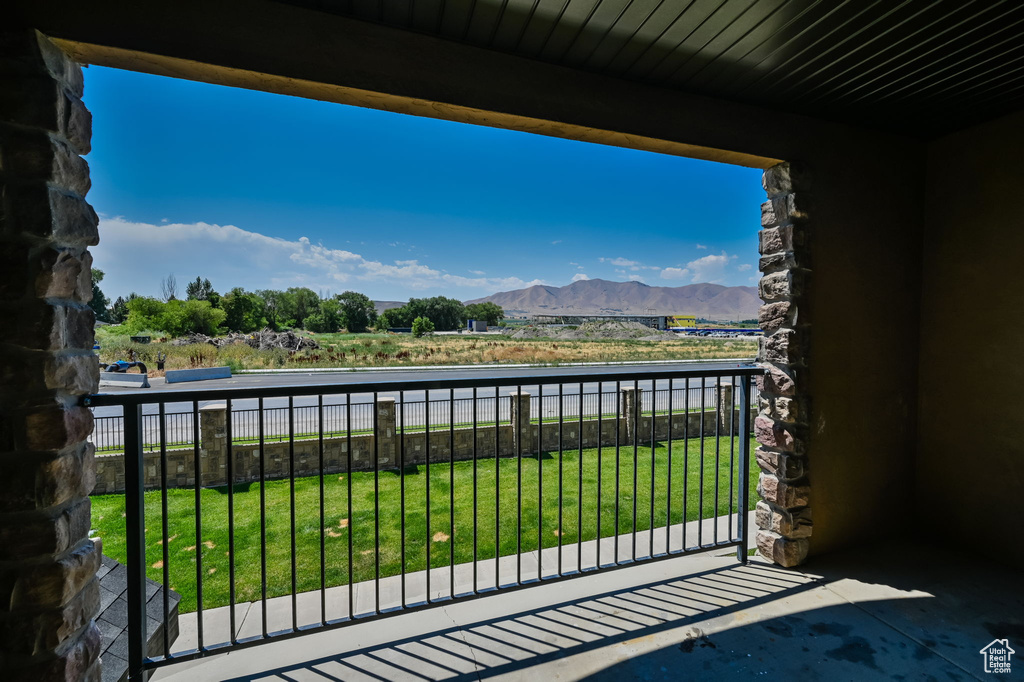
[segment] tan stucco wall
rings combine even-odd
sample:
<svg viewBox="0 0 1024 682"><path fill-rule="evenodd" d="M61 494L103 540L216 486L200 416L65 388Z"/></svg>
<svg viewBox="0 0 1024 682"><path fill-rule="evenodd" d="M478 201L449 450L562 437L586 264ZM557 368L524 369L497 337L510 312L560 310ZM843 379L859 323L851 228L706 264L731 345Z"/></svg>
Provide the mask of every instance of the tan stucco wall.
<svg viewBox="0 0 1024 682"><path fill-rule="evenodd" d="M940 530L949 544L1024 567L1024 526L1020 523L1024 498L1024 366L1024 176L1024 116L1023 112L938 140L929 146L927 219L925 232L919 416L920 446L918 453L918 507L924 527Z"/></svg>
<svg viewBox="0 0 1024 682"><path fill-rule="evenodd" d="M915 445L923 147L914 141L790 115L640 85L260 0L147 4L51 2L44 7L26 0L16 5L35 27L56 38L82 61L412 113L763 167L782 159L806 161L814 175L811 233L812 285L805 308L813 326L809 356L814 370L807 385L814 403L809 441L814 529L812 554L897 532L910 507ZM756 224L750 226L751 249L756 248Z"/></svg>

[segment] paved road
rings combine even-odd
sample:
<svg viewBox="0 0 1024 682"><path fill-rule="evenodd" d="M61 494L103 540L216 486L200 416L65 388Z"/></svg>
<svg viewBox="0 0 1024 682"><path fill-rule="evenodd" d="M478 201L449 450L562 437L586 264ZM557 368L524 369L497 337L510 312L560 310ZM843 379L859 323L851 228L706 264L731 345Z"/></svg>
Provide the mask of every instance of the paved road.
<svg viewBox="0 0 1024 682"><path fill-rule="evenodd" d="M197 389L209 389L300 386L328 386L340 384L379 382L397 383L413 381L453 379L528 378L532 383L522 385L522 390L536 396L543 394L543 404L535 396L533 413L549 417L565 414L567 418L580 413L579 393L583 388L583 415L614 412L616 408L616 384L585 381L585 377L597 374L621 374L631 387L637 372L653 371L733 369L741 365L738 361L644 365L462 369L296 373L273 375L241 375L226 379L165 385L163 379L152 379L152 389L105 387L102 392L111 394L140 393L166 399L165 410L168 414L184 413L188 416L170 416L167 426L169 441L190 441L192 429L191 402L173 402L173 393ZM349 415L353 429L369 428L372 424L372 394L353 394L351 411L345 407L345 394L324 395L326 430L346 429ZM431 424L448 424L453 412L457 423L472 420L473 388L429 390ZM514 392L515 386L496 389L478 388L476 418L483 422L509 418L509 400L494 400ZM316 396L294 397L294 426L296 433L316 432L319 426ZM266 435L288 433L287 397L264 399L264 426ZM237 415L234 432L238 435L258 432L257 399L232 400L232 411L253 410ZM401 399L406 401L404 423L408 426L421 426L426 420L425 391L405 391ZM668 381L659 381L655 387L650 380L636 384L648 394L643 408L665 410L669 406ZM120 425L101 419L97 431L98 445L120 444ZM559 401L559 384L538 384L535 378L545 375L579 376L582 381L562 386L564 397ZM684 385L677 381L673 385L672 409L681 409L684 401ZM158 419L149 419L145 423L146 442L158 442ZM97 407L94 412L98 418L121 415L120 406ZM692 405L700 404L700 379L691 381L689 395ZM705 380L705 403L713 404L716 381ZM143 414L156 415L159 409L156 404L143 405ZM380 397L401 398L396 390L379 393ZM658 388L653 405L649 391ZM216 402L212 400L199 402L200 407Z"/></svg>

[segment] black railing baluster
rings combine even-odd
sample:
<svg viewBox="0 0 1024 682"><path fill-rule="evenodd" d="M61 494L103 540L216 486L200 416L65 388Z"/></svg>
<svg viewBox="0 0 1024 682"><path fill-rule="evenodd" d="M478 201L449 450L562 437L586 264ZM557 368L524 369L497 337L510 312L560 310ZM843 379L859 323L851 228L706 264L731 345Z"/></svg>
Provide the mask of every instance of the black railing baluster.
<svg viewBox="0 0 1024 682"><path fill-rule="evenodd" d="M347 579L349 620L354 620L354 592L353 577L354 573L353 564L353 545L354 523L352 499L352 479L353 467L351 412L351 393L347 393L345 406L347 434L346 449L347 460L346 471L346 479L347 493L346 497L347 509L347 563L348 581Z"/></svg>
<svg viewBox="0 0 1024 682"><path fill-rule="evenodd" d="M455 598L455 527L454 523L455 509L454 501L455 487L454 475L455 467L455 426L454 403L454 389L449 389L449 396L449 488L449 586L450 590L449 594L450 598Z"/></svg>
<svg viewBox="0 0 1024 682"><path fill-rule="evenodd" d="M731 375L730 380L730 391L729 391L731 403L728 407L729 413L729 457L730 461L729 470L729 487L728 530L728 537L730 541L734 538L733 529L734 499L735 459L735 432L736 428L735 419L736 406L735 403L737 391L736 390L736 377Z"/></svg>
<svg viewBox="0 0 1024 682"><path fill-rule="evenodd" d="M290 535L291 543L291 595L292 617L292 631L298 631L297 614L297 587L296 524L295 470L294 405L294 397L289 396L288 402L289 474Z"/></svg>
<svg viewBox="0 0 1024 682"><path fill-rule="evenodd" d="M325 537L326 516L325 509L325 471L324 448L324 411L323 394L318 396L318 410L317 414L318 434L319 478L319 504L320 518L319 529L320 551L321 605L321 626L326 625L326 560Z"/></svg>
<svg viewBox="0 0 1024 682"><path fill-rule="evenodd" d="M603 422L604 401L603 382L598 382L597 389L597 407L598 417L597 432L598 436L597 445L597 489L596 544L596 568L601 569L602 522L603 510L603 500L602 496L603 482L602 478L603 464L603 443L604 439Z"/></svg>
<svg viewBox="0 0 1024 682"><path fill-rule="evenodd" d="M739 445L739 491L737 527L739 537L738 558L742 564L748 563L748 532L747 513L749 489L749 449L750 395L751 376L744 376L740 382L740 420L742 436Z"/></svg>
<svg viewBox="0 0 1024 682"><path fill-rule="evenodd" d="M265 444L265 422L262 416L262 411L264 402L264 398L259 398L258 403L261 412L257 423L258 427L259 449L260 533L261 554L260 559L261 583L261 625L263 636L268 637L267 624L267 560L266 537L266 493Z"/></svg>
<svg viewBox="0 0 1024 682"><path fill-rule="evenodd" d="M146 553L142 413L141 404L124 407L124 445L125 479L127 576L128 630L128 679L132 682L142 682L144 661L146 657L147 635L146 592Z"/></svg>
<svg viewBox="0 0 1024 682"><path fill-rule="evenodd" d="M563 573L562 539L563 535L563 498L564 494L563 473L564 414L564 384L559 383L558 400L558 488L557 492L558 506L558 516L556 544L557 548L557 575L562 577Z"/></svg>
<svg viewBox="0 0 1024 682"><path fill-rule="evenodd" d="M237 643L237 629L235 609L236 595L234 533L234 474L232 400L229 398L226 403L225 417L226 431L226 459L228 506L229 568L229 616L230 632L229 637L231 645Z"/></svg>
<svg viewBox="0 0 1024 682"><path fill-rule="evenodd" d="M478 427L478 412L477 387L472 388L472 419L473 423L472 442L473 482L473 557L472 580L472 594L478 594L478 493L478 445L477 441ZM495 427L496 431L498 426L496 421Z"/></svg>
<svg viewBox="0 0 1024 682"><path fill-rule="evenodd" d="M162 561L163 583L161 587L162 595L162 639L165 659L170 656L169 628L169 587L170 583L169 572L168 506L166 424L165 404L161 402L159 406L160 471L162 551Z"/></svg>
<svg viewBox="0 0 1024 682"><path fill-rule="evenodd" d="M515 400L517 401L516 411L517 473L517 521L516 534L517 540L516 545L517 553L516 581L517 585L522 585L522 461L524 442L522 424L522 403L521 399L522 385L517 385L516 396Z"/></svg>
<svg viewBox="0 0 1024 682"><path fill-rule="evenodd" d="M698 526L698 546L703 547L704 493L705 456L705 432L706 410L706 381L705 377L701 377L700 436L699 450L700 458L699 481L699 503Z"/></svg>
<svg viewBox="0 0 1024 682"><path fill-rule="evenodd" d="M538 384L538 427L537 450L538 502L538 527L537 531L538 549L538 579L543 580L543 516L544 512L543 497L543 471L541 454L543 450L544 397L544 384Z"/></svg>
<svg viewBox="0 0 1024 682"><path fill-rule="evenodd" d="M379 485L380 475L380 454L379 443L381 435L379 421L380 405L378 393L374 392L372 397L374 406L373 419L374 446L373 451L374 475L374 614L380 613L380 507L379 503L380 493Z"/></svg>
<svg viewBox="0 0 1024 682"><path fill-rule="evenodd" d="M406 606L406 488L405 442L406 438L405 429L405 410L404 391L399 391L398 428L397 432L399 448L399 463L400 473L399 477L400 491L400 601L402 608Z"/></svg>
<svg viewBox="0 0 1024 682"><path fill-rule="evenodd" d="M668 378L667 430L667 484L666 499L665 548L666 554L670 554L671 550L672 500L673 466L673 443L674 439L673 422L673 378ZM685 508L683 522L685 526Z"/></svg>
<svg viewBox="0 0 1024 682"><path fill-rule="evenodd" d="M425 443L426 459L425 468L426 474L425 491L426 545L426 603L431 603L431 544L432 540L431 511L431 475L430 425L430 391L428 387L425 392Z"/></svg>
<svg viewBox="0 0 1024 682"><path fill-rule="evenodd" d="M202 587L203 575L202 552L202 502L201 498L202 482L202 476L200 450L199 406L197 401L192 401L193 440L193 462L195 487L194 492L195 514L196 579L197 593L197 647L199 652L204 652L203 592Z"/></svg>
<svg viewBox="0 0 1024 682"><path fill-rule="evenodd" d="M638 501L639 433L641 409L641 398L638 380L634 379L633 384L633 394L632 413L628 418L632 426L632 538L631 542L632 550L632 559L635 563L637 557L637 535Z"/></svg>
<svg viewBox="0 0 1024 682"><path fill-rule="evenodd" d="M686 541L686 532L688 515L689 489L688 490L689 458L690 390L689 377L684 379L685 384L684 391L684 410L685 416L684 423L683 446L684 450L683 463L683 486L682 543L681 548L684 552L687 548Z"/></svg>
<svg viewBox="0 0 1024 682"><path fill-rule="evenodd" d="M656 465L656 430L657 398L656 381L652 381L651 399L650 436L650 487L648 541L648 553L651 558L655 555L654 548L655 522L654 516L655 510L655 495L656 483L655 479Z"/></svg>
<svg viewBox="0 0 1024 682"><path fill-rule="evenodd" d="M615 504L614 517L615 523L614 546L614 564L619 565L620 506L621 466L621 437L622 403L621 381L616 380L615 384L616 388L615 399L616 410L615 429L615 465Z"/></svg>
<svg viewBox="0 0 1024 682"><path fill-rule="evenodd" d="M495 474L495 542L495 589L500 587L500 514L501 510L500 503L500 429L500 407L499 390L496 386L494 390L495 438L495 454L494 458Z"/></svg>
<svg viewBox="0 0 1024 682"><path fill-rule="evenodd" d="M582 380L579 385L579 421L577 430L578 450L578 458L577 467L578 471L577 490L577 572L583 572L582 561L583 515L583 504L582 500L583 482L584 434L583 436L584 424L583 420L584 414L584 386Z"/></svg>
<svg viewBox="0 0 1024 682"><path fill-rule="evenodd" d="M720 453L721 435L720 431L723 417L722 412L722 400L721 377L716 379L715 442L714 510L711 517L713 520L713 538L714 544L718 545L718 523L717 519L719 511L720 467Z"/></svg>

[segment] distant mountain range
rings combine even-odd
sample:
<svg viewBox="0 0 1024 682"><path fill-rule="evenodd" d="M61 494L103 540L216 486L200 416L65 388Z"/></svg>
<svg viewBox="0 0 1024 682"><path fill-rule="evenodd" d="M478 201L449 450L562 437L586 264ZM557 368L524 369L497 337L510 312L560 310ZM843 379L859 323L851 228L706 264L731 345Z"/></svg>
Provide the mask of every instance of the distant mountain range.
<svg viewBox="0 0 1024 682"><path fill-rule="evenodd" d="M678 287L657 287L638 282L617 282L598 279L580 281L561 287L539 285L513 291L501 292L482 298L471 300L465 303L492 302L502 307L506 314L514 316L542 314L634 314L689 315L713 320L732 321L756 318L761 301L755 287L736 286L730 287L708 283L694 284Z"/></svg>
<svg viewBox="0 0 1024 682"><path fill-rule="evenodd" d="M377 314L379 314L386 310L404 306L407 302L394 301L374 300L373 302Z"/></svg>

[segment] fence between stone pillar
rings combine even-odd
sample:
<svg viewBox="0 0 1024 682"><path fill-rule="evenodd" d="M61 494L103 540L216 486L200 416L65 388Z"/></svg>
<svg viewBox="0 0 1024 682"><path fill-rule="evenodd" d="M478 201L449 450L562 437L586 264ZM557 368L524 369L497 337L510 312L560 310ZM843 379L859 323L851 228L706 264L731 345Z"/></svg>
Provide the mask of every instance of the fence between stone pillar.
<svg viewBox="0 0 1024 682"><path fill-rule="evenodd" d="M687 432L692 438L701 433L713 437L717 423L719 435L731 434L738 418L732 385L719 386L717 399L704 411L658 415L658 405L652 405L652 414L645 415L642 408L643 391L629 387L618 393L618 417L598 421L596 414L588 416L580 429L574 419L567 419L561 434L557 424L544 425L532 419L531 393L513 391L500 399L509 401L510 411L504 420L495 415L493 421L473 428L461 427L454 428L454 454L448 437L433 430L428 453L425 433L421 426L405 424L405 434L397 429L397 405L394 398L378 398L373 432L324 438L322 456L319 438L296 438L294 445L294 473L287 440L266 440L263 450L265 476L269 479L318 475L321 459L326 473L353 471L373 471L375 455L380 470L420 465L429 460L436 463L499 456L533 456L539 447L546 451L579 447L581 438L585 447L631 446L634 442L648 444L652 436L658 440L683 437ZM199 409L199 446L201 485L206 488L227 485L227 411L225 403L215 403ZM98 455L96 493L105 494L124 492L125 484L123 455ZM260 446L256 443L235 443L231 449L236 484L260 479ZM195 484L192 446L168 450L168 484L172 487L189 487ZM160 455L155 449L145 453L144 486L150 489L160 486Z"/></svg>

